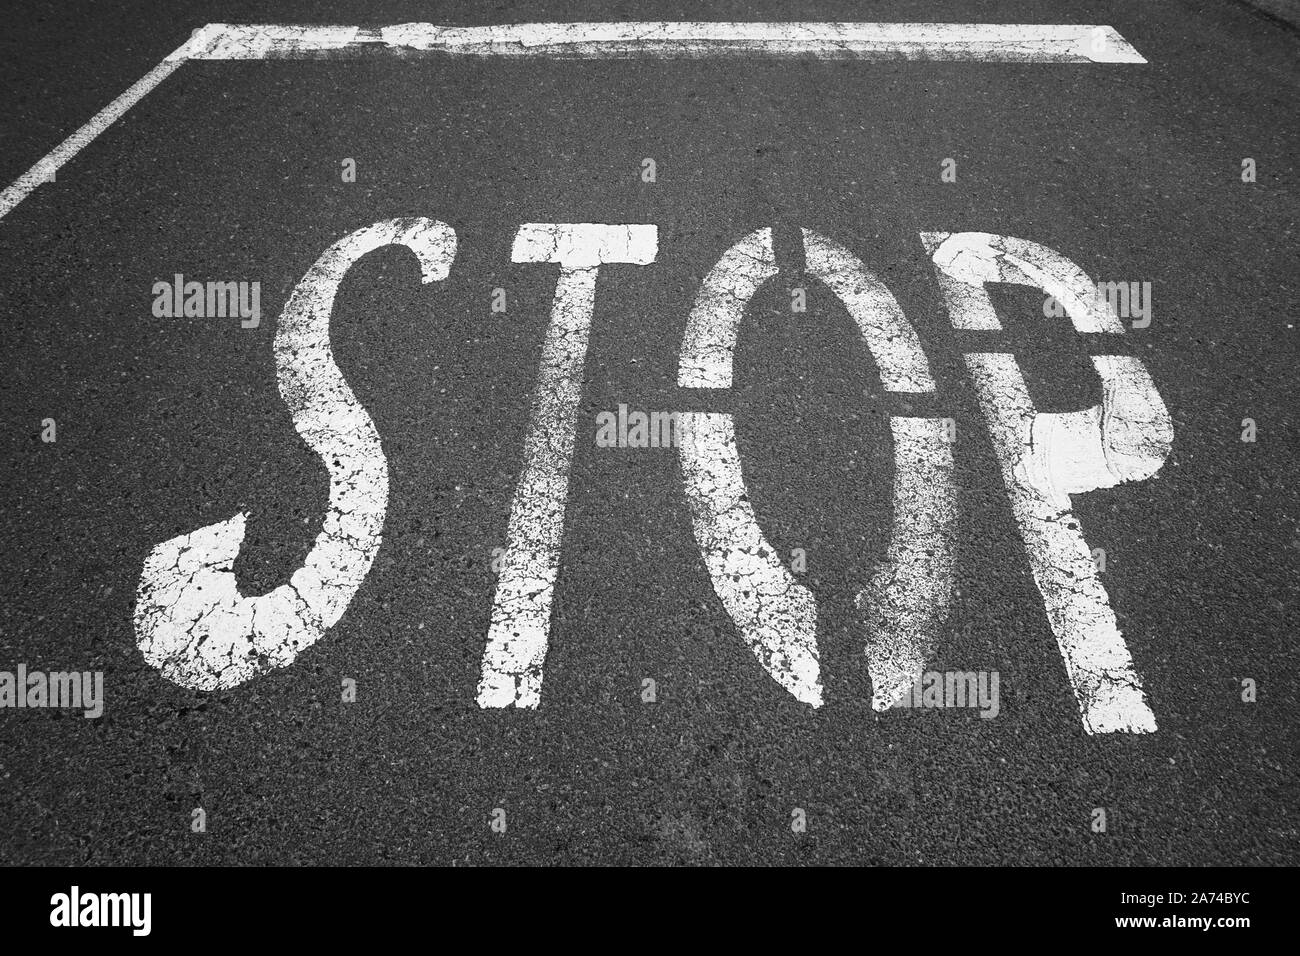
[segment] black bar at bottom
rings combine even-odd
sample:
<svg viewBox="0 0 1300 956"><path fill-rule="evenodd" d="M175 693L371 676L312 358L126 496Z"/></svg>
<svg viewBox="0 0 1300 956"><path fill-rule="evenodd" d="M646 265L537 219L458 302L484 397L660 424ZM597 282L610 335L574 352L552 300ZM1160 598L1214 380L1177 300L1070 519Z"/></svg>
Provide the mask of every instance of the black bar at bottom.
<svg viewBox="0 0 1300 956"><path fill-rule="evenodd" d="M544 874L520 869L232 868L9 868L0 870L0 915L7 943L34 936L88 943L115 936L128 945L146 940L213 944L278 941L330 945L453 932L481 938L487 947L555 941L557 933L589 933L606 926L619 935L605 938L629 944L636 938L684 941L680 933L700 920L733 938L785 930L812 942L840 923L862 942L883 942L881 928L892 924L906 937L936 931L948 947L969 939L961 927L976 928L1001 942L1042 941L1044 929L1063 940L1185 940L1194 935L1227 946L1283 930L1287 921L1280 913L1293 869L1178 868L741 870L724 873L561 869Z"/></svg>

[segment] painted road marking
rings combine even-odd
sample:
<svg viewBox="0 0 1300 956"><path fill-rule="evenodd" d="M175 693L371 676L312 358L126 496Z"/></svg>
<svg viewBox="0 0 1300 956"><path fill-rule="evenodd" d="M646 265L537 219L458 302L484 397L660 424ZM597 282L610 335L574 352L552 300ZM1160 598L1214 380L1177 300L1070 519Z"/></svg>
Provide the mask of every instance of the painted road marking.
<svg viewBox="0 0 1300 956"><path fill-rule="evenodd" d="M1103 385L1103 403L1080 412L1037 413L1013 355L1000 353L968 353L966 359L993 442L1017 523L1088 733L1156 731L1156 722L1077 519L1072 513L1070 495L1153 477L1171 451L1173 434L1170 416L1144 365L1136 357L1097 355L1092 360ZM985 283L998 282L1028 285L1044 290L1062 304L1080 333L1123 333L1124 327L1081 268L1051 249L1028 241L984 233L922 233L922 240L945 280L942 285L955 328L1000 329Z"/></svg>
<svg viewBox="0 0 1300 956"><path fill-rule="evenodd" d="M160 544L144 565L136 623L145 657L187 687L229 686L291 660L340 617L374 558L386 506L387 473L378 436L333 363L327 337L335 284L370 242L406 244L427 260L429 235L397 234L392 220L355 233L325 253L291 298L276 334L280 387L301 434L328 461L365 477L354 486L332 474L331 511L306 567L289 584L261 598L241 598L231 568L244 534L244 514ZM749 56L1033 62L1146 63L1112 27L1101 25L631 22L450 27L416 22L378 28L208 24L0 194L0 219L187 60L237 60L392 51L477 56L588 58ZM1147 477L1160 468L1172 440L1168 415L1141 362L1114 355L1094 359L1107 387L1102 405L1078 414L1046 415L1035 412L1011 356L975 353L968 357L1031 560L1089 731L1153 730L1154 722L1106 597L1069 509L1069 494ZM539 381L525 468L516 493L479 692L481 706L538 706L582 369L600 262L653 262L656 227L548 226L521 227L514 261L553 261L562 265ZM768 567L766 542L751 512L719 510L742 480L730 418L689 414L683 462L699 540L719 594L768 671L801 700L820 705L814 604L779 564ZM895 490L896 525L888 559L857 600L873 620L867 648L879 710L910 686L946 613L952 519L950 437L930 419L891 420L900 468ZM926 234L956 327L998 329L983 281L1017 281L1039 286L1063 304L1080 331L1123 331L1114 316L1087 301L1081 269L1046 248L978 234ZM725 256L701 291L684 339L679 385L698 388L729 388L739 309L772 269L769 230L748 236ZM845 250L804 230L809 269L837 293L857 322L890 390L933 391L927 363L890 293ZM731 538L758 547L750 573L771 579L760 600L730 588L738 570L709 556ZM319 380L280 347L292 335L313 337ZM1039 442L1028 464L1023 437ZM454 232L438 236L454 256ZM1085 585L1071 591L1061 574Z"/></svg>
<svg viewBox="0 0 1300 956"><path fill-rule="evenodd" d="M558 263L561 267L541 360L525 450L525 463L513 500L477 697L480 707L538 707L545 660L548 645L554 584L558 571L576 423L599 267L603 263L650 264L657 257L657 227L652 225L559 224L533 223L519 227L511 256L514 262Z"/></svg>
<svg viewBox="0 0 1300 956"><path fill-rule="evenodd" d="M816 634L816 598L785 569L752 512L736 445L731 414L681 413L690 416L689 440L680 447L684 481L697 541L716 594L763 668L796 698L815 707L822 703ZM866 652L873 684L873 708L885 711L910 690L920 675L948 613L952 588L952 538L956 515L951 436L941 420L895 417L890 419L896 457L893 531L887 555L856 599L867 618ZM885 285L846 249L806 228L802 232L807 272L829 287L845 305L877 365L886 388L894 392L932 393L936 386L916 332ZM737 334L747 305L761 285L777 273L770 228L748 234L725 252L704 280L683 336L678 385L693 388L730 388Z"/></svg>
<svg viewBox="0 0 1300 956"><path fill-rule="evenodd" d="M943 420L891 415L890 426L895 448L895 473L893 497L893 521L887 554L868 584L856 597L856 606L867 614L866 652L873 689L873 709L885 711L909 693L920 678L937 644L938 636L949 615L953 591L953 541L956 523L956 497L952 445L955 439Z"/></svg>
<svg viewBox="0 0 1300 956"><path fill-rule="evenodd" d="M890 425L895 448L894 514L889 548L870 583L857 594L856 604L867 616L866 652L873 688L873 709L884 711L909 692L919 679L949 612L952 590L952 541L956 518L952 444L955 437L941 420L891 416ZM884 283L847 249L814 232L803 229L806 269L835 293L853 319L878 368L885 390L892 392L934 393L936 386L917 333Z"/></svg>
<svg viewBox="0 0 1300 956"><path fill-rule="evenodd" d="M186 61L189 43L187 42L167 57L20 177L0 193L0 220L4 217L38 186L44 183L54 182L57 171L148 93Z"/></svg>
<svg viewBox="0 0 1300 956"><path fill-rule="evenodd" d="M304 567L268 596L241 597L232 568L244 536L245 513L158 544L143 563L134 623L144 658L177 684L200 690L228 688L291 662L339 620L374 562L387 510L387 466L378 434L333 361L329 343L330 317L337 288L356 259L383 245L405 244L420 257L424 283L447 277L457 248L453 229L432 219L397 219L363 228L332 245L303 277L286 304L275 338L278 385L298 430L331 472L330 509ZM1101 404L1075 413L1039 413L1011 353L978 351L965 356L1035 577L1088 733L1155 731L1155 720L1071 505L1070 496L1156 475L1172 447L1172 420L1140 360L1118 354L1092 357L1104 390ZM530 224L518 228L512 260L561 266L525 444L525 463L515 491L478 692L480 707L538 707L562 542L575 429L599 266L604 263L650 264L658 254L656 225ZM751 651L771 676L797 699L818 708L822 702L815 598L779 561L749 504L731 414L681 412L680 460L695 536L715 591ZM877 710L886 710L911 689L928 659L951 602L955 497L949 420L892 416L891 431L895 446L894 523L887 555L856 601L868 617L867 652ZM1043 290L1063 305L1079 333L1124 333L1118 318L1079 266L1045 246L1004 236L972 232L920 234L935 263L954 327L997 330L999 326L985 284L1019 283ZM777 271L770 228L747 234L723 254L703 282L683 333L677 384L684 388L730 388L736 338L748 301ZM804 229L806 268L844 301L891 392L933 393L935 383L918 339L889 290L851 252Z"/></svg>
<svg viewBox="0 0 1300 956"><path fill-rule="evenodd" d="M333 361L328 332L336 291L353 262L375 248L400 243L418 254L424 283L447 277L457 249L453 229L429 219L396 219L358 230L327 249L294 290L276 328L277 383L298 430L331 472L330 509L304 566L271 594L247 599L238 592L233 566L243 539L246 513L164 541L143 562L135 620L138 644L146 660L179 685L202 690L230 688L292 661L340 619L370 568L380 543L387 505L387 466L378 434ZM1171 451L1173 432L1168 412L1142 362L1119 354L1092 357L1103 386L1103 402L1082 412L1038 413L1012 354L979 351L966 357L1023 540L1088 733L1155 731L1155 720L1071 505L1071 495L1152 477ZM514 495L478 691L479 706L536 708L540 701L586 353L600 264L652 264L658 251L655 225L528 224L518 228L512 261L556 263L560 268L525 445L525 463ZM680 460L695 536L716 593L762 667L795 698L818 708L822 702L814 596L779 562L748 501L731 414L681 412ZM954 505L952 435L946 420L892 416L891 431L895 446L894 521L888 553L856 601L868 618L867 650L876 710L887 710L914 685L945 622L951 597ZM991 233L922 233L939 275L954 327L999 328L985 284L1004 281L1042 289L1063 305L1079 333L1123 333L1118 317L1078 266L1048 247ZM744 235L706 275L683 333L677 384L684 388L730 388L737 332L748 302L777 271L770 228ZM934 380L919 341L891 293L854 255L825 237L803 229L806 268L844 301L891 392L934 392Z"/></svg>
<svg viewBox="0 0 1300 956"><path fill-rule="evenodd" d="M813 592L796 581L765 537L750 504L743 477L731 415L683 411L684 438L679 448L685 492L691 511L695 537L716 594L745 642L768 674L797 699L818 708L823 703L817 637L817 610ZM685 327L679 361L678 386L689 388L731 388L734 349L745 308L760 286L777 273L770 227L750 233L726 250L704 279Z"/></svg>
<svg viewBox="0 0 1300 956"><path fill-rule="evenodd" d="M729 414L685 412L681 416L686 425L679 450L686 496L691 510L695 536L715 591L747 646L768 674L800 702L819 708L823 702L817 639L817 609L813 593L794 579L763 534L746 492L732 418Z"/></svg>
<svg viewBox="0 0 1300 956"><path fill-rule="evenodd" d="M892 392L934 392L935 384L927 359L921 347L918 335L892 294L880 279L868 270L863 262L842 246L808 229L802 229L807 271L830 289L845 306L877 364L885 389Z"/></svg>
<svg viewBox="0 0 1300 956"><path fill-rule="evenodd" d="M973 61L980 62L1138 64L1148 62L1111 25L1040 24L805 22L653 22L543 23L466 27L411 23L383 27L207 24L143 77L0 193L0 220L41 184L51 182L59 169L186 60L254 60L267 58L350 56L368 52L433 53L476 56L531 56L555 59L810 56L824 59Z"/></svg>
<svg viewBox="0 0 1300 956"><path fill-rule="evenodd" d="M455 232L446 224L426 218L388 220L356 231L331 246L306 273L283 308L274 343L279 390L304 441L320 456L330 475L329 511L303 567L285 584L265 595L249 598L239 594L233 566L244 537L246 513L162 542L145 560L138 588L135 621L138 646L147 661L171 681L190 689L211 690L234 687L258 675L289 664L341 617L369 570L380 545L387 505L388 469L377 430L335 364L328 336L336 291L353 263L369 252L387 245L405 245L419 257L423 284L445 279L457 250Z"/></svg>
<svg viewBox="0 0 1300 956"><path fill-rule="evenodd" d="M888 59L1038 62L1145 63L1144 58L1112 27L1100 25L1037 24L823 22L630 22L535 23L463 27L414 22L377 28L324 26L210 24L210 43L194 46L193 59L257 59L390 50L472 56L536 56L565 59L654 57L775 56L813 56L831 59Z"/></svg>

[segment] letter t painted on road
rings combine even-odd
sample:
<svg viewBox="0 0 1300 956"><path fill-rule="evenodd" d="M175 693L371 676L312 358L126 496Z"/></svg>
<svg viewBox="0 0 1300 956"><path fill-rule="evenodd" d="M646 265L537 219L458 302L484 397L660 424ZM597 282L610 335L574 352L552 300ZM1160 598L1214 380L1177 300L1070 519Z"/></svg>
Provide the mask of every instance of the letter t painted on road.
<svg viewBox="0 0 1300 956"><path fill-rule="evenodd" d="M548 643L554 585L558 570L578 406L593 311L598 268L602 263L650 264L657 256L657 227L653 225L563 224L529 223L518 228L512 252L512 261L558 263L561 267L541 359L525 449L524 464L511 507L506 546L497 583L477 699L480 707L538 707Z"/></svg>

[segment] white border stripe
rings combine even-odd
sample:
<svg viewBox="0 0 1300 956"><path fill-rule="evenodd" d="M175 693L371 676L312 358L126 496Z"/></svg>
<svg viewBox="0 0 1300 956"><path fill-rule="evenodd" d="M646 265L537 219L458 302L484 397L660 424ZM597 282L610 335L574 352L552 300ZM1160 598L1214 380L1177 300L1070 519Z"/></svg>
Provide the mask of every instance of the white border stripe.
<svg viewBox="0 0 1300 956"><path fill-rule="evenodd" d="M1029 62L1145 63L1144 59L1113 27L1100 25L828 22L691 22L637 21L617 22L538 23L464 27L412 22L373 29L353 26L215 25L211 45L192 53L198 59L255 59L337 54L349 51L392 50L483 56L540 56L552 58L708 57L717 56L813 56L831 59L894 59Z"/></svg>
<svg viewBox="0 0 1300 956"><path fill-rule="evenodd" d="M412 23L380 27L209 24L193 33L191 38L0 193L0 220L186 60L252 60L273 58L347 56L369 52L430 53L481 56L538 56L559 59L615 58L692 58L726 56L811 56L828 59L1081 63L1143 63L1148 62L1110 25L936 23L728 22L544 23L465 27Z"/></svg>
<svg viewBox="0 0 1300 956"><path fill-rule="evenodd" d="M136 103L187 60L189 41L187 41L54 149L0 194L0 220L33 191L37 186L49 181L51 175L65 164Z"/></svg>

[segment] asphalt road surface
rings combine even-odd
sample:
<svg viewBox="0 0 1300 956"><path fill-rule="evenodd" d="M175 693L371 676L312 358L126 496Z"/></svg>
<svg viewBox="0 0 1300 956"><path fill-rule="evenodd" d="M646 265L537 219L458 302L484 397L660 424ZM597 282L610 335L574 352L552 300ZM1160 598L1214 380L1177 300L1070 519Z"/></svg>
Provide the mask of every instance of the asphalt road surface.
<svg viewBox="0 0 1300 956"><path fill-rule="evenodd" d="M1297 403L1300 32L1235 1L827 3L504 4L318 3L21 4L0 34L0 188L12 183L207 23L491 25L580 20L851 21L1110 25L1146 63L780 55L464 56L367 46L304 58L194 59L180 66L0 218L1 418L0 671L103 673L102 717L70 708L0 707L0 862L15 864L523 864L1296 864L1298 854L1296 642L1300 572ZM244 597L283 589L327 530L332 467L349 483L348 461L312 451L281 392L291 293L330 245L373 223L417 216L447 224L457 243L446 277L424 282L412 249L385 244L347 268L331 311L332 356L382 443L388 492L365 567L366 528L347 532L355 583L331 625L279 667L263 646L235 685L202 690L199 666L169 671L143 652L141 569L160 543L247 514L234 574ZM1012 355L1039 414L1102 408L1103 383L1090 357L1116 354L1146 373L1173 430L1150 475L1069 495L1069 531L1106 555L1099 582L1132 665L1103 662L1155 727L1089 728L1048 608L1086 593L1039 582L1057 572L1025 538L989 402L968 355ZM581 382L573 405L568 483L544 501L564 504L538 706L482 706L485 653L504 564L538 555L530 534L555 531L555 515L519 519L515 558L504 558L529 463L554 479L566 418L546 419L548 334L561 265L511 260L523 223L653 225L652 262L599 265ZM790 667L746 641L761 631L726 583L710 576L681 451L598 443L601 415L620 407L731 415L749 509L780 568L815 605L820 707L790 690ZM1001 330L963 328L944 282L922 234L1011 236L1053 251L1095 280L1138 284L1121 330L1079 332L1069 317L1046 317L1044 290L1004 281L986 286ZM873 707L881 682L866 648L904 625L898 603L855 601L909 529L946 553L923 671L998 675L997 707ZM733 244L769 227L774 271L743 304L730 390L679 385L684 336L707 276ZM816 277L803 229L849 252L892 294L927 361L933 389L893 388L841 295ZM892 418L951 420L950 466L928 458L914 491L952 487L948 524L935 531L933 508L903 517ZM157 314L155 283L259 282L260 319ZM1143 412L1106 406L1103 427L1160 446ZM1042 479L1068 484L1076 461Z"/></svg>

